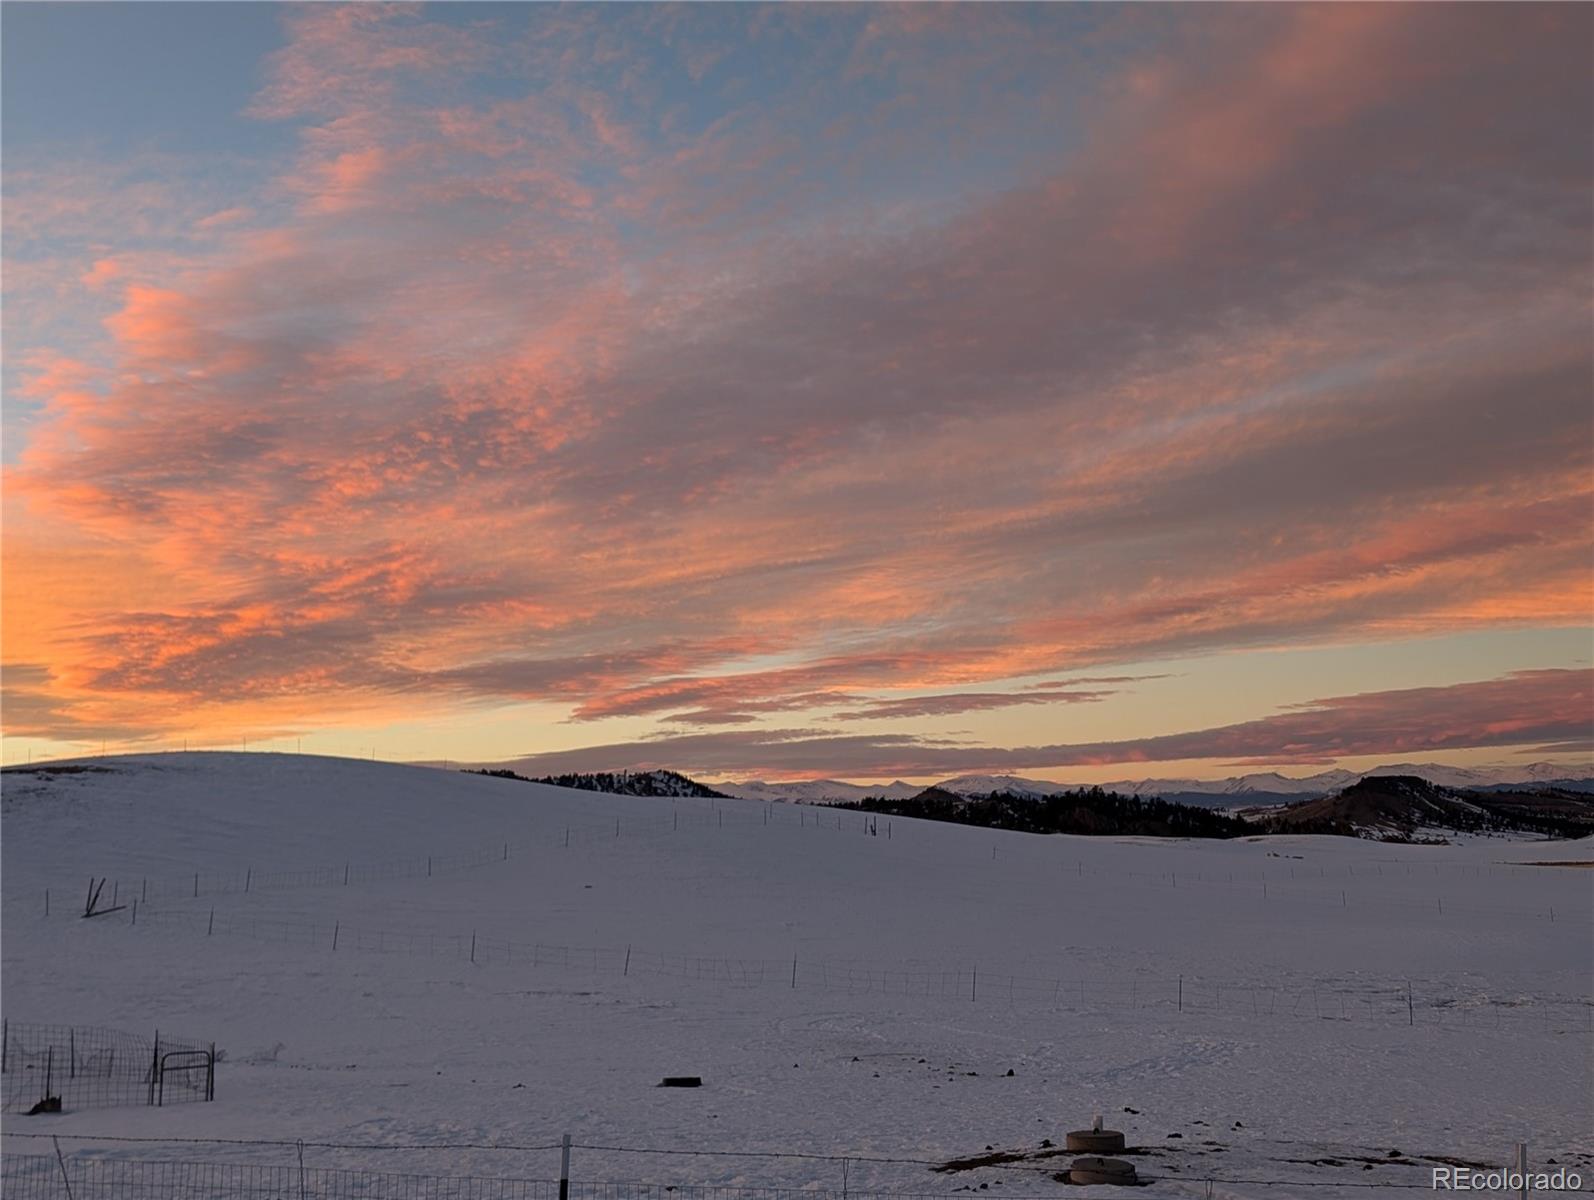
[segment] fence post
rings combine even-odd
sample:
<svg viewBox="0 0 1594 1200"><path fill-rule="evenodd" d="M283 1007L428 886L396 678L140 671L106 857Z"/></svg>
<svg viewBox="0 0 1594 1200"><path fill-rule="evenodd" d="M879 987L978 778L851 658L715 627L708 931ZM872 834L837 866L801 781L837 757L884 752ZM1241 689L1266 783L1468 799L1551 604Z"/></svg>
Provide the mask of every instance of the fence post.
<svg viewBox="0 0 1594 1200"><path fill-rule="evenodd" d="M1527 1174L1527 1147L1525 1142L1518 1142L1516 1146L1516 1169L1519 1175L1519 1195L1522 1200L1527 1200L1528 1195Z"/></svg>
<svg viewBox="0 0 1594 1200"><path fill-rule="evenodd" d="M207 1067L206 1092L206 1102L214 1101L215 1043L211 1041Z"/></svg>
<svg viewBox="0 0 1594 1200"><path fill-rule="evenodd" d="M976 1001L977 996L977 966L971 970L971 1003Z"/></svg>
<svg viewBox="0 0 1594 1200"><path fill-rule="evenodd" d="M70 1179L57 1137L52 1136L52 1139L62 1174L68 1200L73 1200L73 1196Z"/></svg>
<svg viewBox="0 0 1594 1200"><path fill-rule="evenodd" d="M476 931L473 930L472 935L470 953L470 961L475 964L476 938Z"/></svg>
<svg viewBox="0 0 1594 1200"><path fill-rule="evenodd" d="M1180 974L1178 982L1178 1011L1182 1013L1182 974Z"/></svg>
<svg viewBox="0 0 1594 1200"><path fill-rule="evenodd" d="M141 891L141 899L147 902L147 876L142 880Z"/></svg>
<svg viewBox="0 0 1594 1200"><path fill-rule="evenodd" d="M207 936L209 936L213 933L214 915L214 908L212 907L209 914L209 918L207 926Z"/></svg>
<svg viewBox="0 0 1594 1200"><path fill-rule="evenodd" d="M75 1026L69 1026L69 1078L75 1079Z"/></svg>
<svg viewBox="0 0 1594 1200"><path fill-rule="evenodd" d="M45 916L49 917L49 890L47 887L44 894L45 896Z"/></svg>
<svg viewBox="0 0 1594 1200"><path fill-rule="evenodd" d="M1408 1024L1414 1027L1414 1008L1411 983L1408 979L1407 993L1408 1007Z"/></svg>
<svg viewBox="0 0 1594 1200"><path fill-rule="evenodd" d="M0 1018L0 1073L4 1073L6 1068L8 1045L8 1018Z"/></svg>
<svg viewBox="0 0 1594 1200"><path fill-rule="evenodd" d="M148 1097L148 1105L154 1106L156 1102L156 1079L159 1072L159 1037L157 1028L154 1038L151 1069L149 1078Z"/></svg>
<svg viewBox="0 0 1594 1200"><path fill-rule="evenodd" d="M623 971L623 975L628 975L629 963L631 955L631 947L628 943L626 950L625 961Z"/></svg>
<svg viewBox="0 0 1594 1200"><path fill-rule="evenodd" d="M562 1136L559 1193L559 1200L568 1200L569 1190L569 1164L572 1141L570 1133L566 1133Z"/></svg>
<svg viewBox="0 0 1594 1200"><path fill-rule="evenodd" d="M303 1156L303 1140L296 1140L298 1160L298 1175L300 1200L305 1200L306 1193L305 1184L305 1172Z"/></svg>
<svg viewBox="0 0 1594 1200"><path fill-rule="evenodd" d="M196 872L194 876L194 887L193 894L194 898L197 898L199 894L199 874Z"/></svg>
<svg viewBox="0 0 1594 1200"><path fill-rule="evenodd" d="M131 924L136 926L136 921L138 905L138 901L135 897L131 906Z"/></svg>
<svg viewBox="0 0 1594 1200"><path fill-rule="evenodd" d="M45 1081L44 1098L48 1098L52 1090L53 1080L53 1043L47 1047L47 1067Z"/></svg>
<svg viewBox="0 0 1594 1200"><path fill-rule="evenodd" d="M252 867L246 868L246 880L245 891L247 894L250 890L252 879Z"/></svg>
<svg viewBox="0 0 1594 1200"><path fill-rule="evenodd" d="M334 936L332 942L332 949L336 951L340 926L340 922L335 921L334 930Z"/></svg>

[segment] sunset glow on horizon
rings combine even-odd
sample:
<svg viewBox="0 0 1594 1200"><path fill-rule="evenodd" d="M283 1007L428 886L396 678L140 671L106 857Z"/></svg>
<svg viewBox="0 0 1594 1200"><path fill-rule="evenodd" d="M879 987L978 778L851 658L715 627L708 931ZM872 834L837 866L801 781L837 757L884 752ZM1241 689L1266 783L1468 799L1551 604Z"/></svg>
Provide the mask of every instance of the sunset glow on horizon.
<svg viewBox="0 0 1594 1200"><path fill-rule="evenodd" d="M1589 5L306 5L6 3L4 21L4 533L0 649L5 761L206 746L513 764L533 772L667 767L705 778L932 780L972 771L1096 781L1429 761L1588 764L1594 753L1594 92Z"/></svg>

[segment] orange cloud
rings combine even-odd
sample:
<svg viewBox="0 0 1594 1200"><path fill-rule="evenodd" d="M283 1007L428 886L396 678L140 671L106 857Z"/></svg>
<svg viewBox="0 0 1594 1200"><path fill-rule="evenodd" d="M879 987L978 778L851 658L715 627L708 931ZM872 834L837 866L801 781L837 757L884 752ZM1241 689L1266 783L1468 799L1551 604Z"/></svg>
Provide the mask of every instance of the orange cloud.
<svg viewBox="0 0 1594 1200"><path fill-rule="evenodd" d="M497 46L490 35L403 6L296 8L254 113L300 123L298 149L257 195L204 198L174 223L189 241L163 261L106 248L72 254L71 291L126 282L117 311L75 323L105 336L74 354L38 348L22 378L32 424L6 482L9 532L43 589L7 624L5 653L38 699L31 729L162 728L148 701L223 723L504 702L555 701L577 718L757 725L783 712L902 718L1023 704L1002 680L1161 656L1588 622L1587 141L1580 9L1523 25L1483 10L1306 7L1213 22L1197 53L1134 53L1090 101L1080 139L985 187L975 152L947 149L932 199L867 213L849 189L902 124L926 141L1000 136L981 83L1034 33L1019 11L986 17L871 12L833 52L831 80L914 80L846 130L814 78L798 77L778 104L744 96L706 118L658 110L656 64L589 14L550 12L533 45ZM81 236L111 208L42 184L20 227ZM692 55L689 13L638 19L682 23L680 71L717 80L735 66L732 42ZM543 71L532 95L463 86L517 54ZM1499 82L1488 122L1473 122L1477 73ZM1432 38L1448 51L1413 68L1412 47Z"/></svg>

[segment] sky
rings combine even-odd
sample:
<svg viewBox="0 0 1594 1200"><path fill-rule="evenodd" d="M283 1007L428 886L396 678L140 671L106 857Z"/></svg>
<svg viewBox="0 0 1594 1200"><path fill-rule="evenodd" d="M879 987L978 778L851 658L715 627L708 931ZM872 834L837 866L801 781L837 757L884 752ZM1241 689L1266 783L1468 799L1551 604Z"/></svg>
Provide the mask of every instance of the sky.
<svg viewBox="0 0 1594 1200"><path fill-rule="evenodd" d="M313 5L6 3L1 9L4 358L0 661L4 761L207 746L514 764L532 771L669 767L711 779L931 779L986 770L1077 780L1315 771L1396 761L1587 764L1594 753L1594 409L1591 8L1580 5Z"/></svg>

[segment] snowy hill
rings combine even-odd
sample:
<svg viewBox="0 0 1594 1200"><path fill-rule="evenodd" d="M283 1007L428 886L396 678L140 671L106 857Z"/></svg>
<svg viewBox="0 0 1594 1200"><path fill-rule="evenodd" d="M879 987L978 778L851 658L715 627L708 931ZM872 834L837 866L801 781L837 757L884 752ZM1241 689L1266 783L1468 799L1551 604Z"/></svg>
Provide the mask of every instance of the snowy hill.
<svg viewBox="0 0 1594 1200"><path fill-rule="evenodd" d="M1327 833L1392 840L1442 840L1451 835L1483 832L1535 834L1539 836L1571 836L1594 834L1594 799L1552 789L1501 791L1440 786L1418 776L1370 775L1332 795L1265 810L1256 815L1260 824L1272 832Z"/></svg>
<svg viewBox="0 0 1594 1200"><path fill-rule="evenodd" d="M707 786L677 772L666 770L651 770L638 772L575 773L535 778L525 781L578 790L602 792L607 794L675 798L727 798L726 793ZM500 777L525 779L512 771L487 771Z"/></svg>
<svg viewBox="0 0 1594 1200"><path fill-rule="evenodd" d="M1293 836L1193 842L1035 835L879 816L872 836L862 814L739 800L609 795L457 772L285 754L191 754L96 759L0 774L1 1000L8 1018L178 1032L219 1045L215 1103L6 1116L6 1132L272 1140L277 1146L180 1145L165 1157L292 1164L299 1139L309 1166L555 1178L558 1151L485 1151L483 1144L663 1147L692 1156L577 1149L575 1179L836 1188L841 1163L789 1155L848 1157L850 1191L1034 1193L1060 1165L1043 1144L1105 1112L1159 1177L1286 1181L1216 1185L1229 1200L1298 1194L1344 1200L1382 1182L1427 1187L1427 1156L1498 1164L1517 1138L1589 1175L1590 978L1594 971L1586 871L1507 863L1594 859L1589 842L1428 847ZM126 908L90 921L80 917L91 874ZM439 1143L450 1150L365 1152L347 1145ZM1200 1183L1156 1184L1147 1195L1204 1195ZM701 1075L701 1089L659 1089L663 1075ZM985 1164L940 1174L929 1165L976 1156Z"/></svg>

